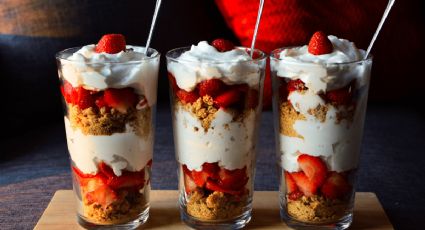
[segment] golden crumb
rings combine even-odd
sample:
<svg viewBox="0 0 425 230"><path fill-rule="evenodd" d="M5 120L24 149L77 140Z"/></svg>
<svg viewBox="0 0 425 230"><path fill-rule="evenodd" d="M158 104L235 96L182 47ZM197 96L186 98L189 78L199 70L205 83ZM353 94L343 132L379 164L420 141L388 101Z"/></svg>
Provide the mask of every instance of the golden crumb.
<svg viewBox="0 0 425 230"><path fill-rule="evenodd" d="M295 110L291 103L287 101L284 101L280 106L280 133L286 136L303 138L302 136L297 133L293 127L294 123L298 120L306 120L305 116Z"/></svg>
<svg viewBox="0 0 425 230"><path fill-rule="evenodd" d="M326 117L328 109L328 107L327 105L323 105L319 104L316 108L312 109L310 108L308 111L309 114L314 116L322 123L326 121Z"/></svg>
<svg viewBox="0 0 425 230"><path fill-rule="evenodd" d="M212 97L208 95L198 98L194 103L190 104L189 103L185 105L186 109L190 111L201 121L202 126L206 132L210 126L211 123L214 118L215 113L218 111L214 106L214 102Z"/></svg>

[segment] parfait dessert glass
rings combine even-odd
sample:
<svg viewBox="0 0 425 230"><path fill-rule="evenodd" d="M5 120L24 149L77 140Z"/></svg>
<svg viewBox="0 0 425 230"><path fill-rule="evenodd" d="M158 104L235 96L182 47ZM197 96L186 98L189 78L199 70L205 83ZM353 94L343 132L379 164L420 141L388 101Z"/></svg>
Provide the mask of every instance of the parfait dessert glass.
<svg viewBox="0 0 425 230"><path fill-rule="evenodd" d="M229 42L218 38L211 45L204 41L191 47L179 48L170 51L166 54L170 88L173 128L176 159L179 164L179 187L180 193L179 202L182 220L188 225L197 229L215 229L228 228L235 229L242 228L250 221L251 217L257 136L260 119L263 84L266 60L266 56L263 52L256 50L254 58L249 57L249 49L242 47L235 47Z"/></svg>
<svg viewBox="0 0 425 230"><path fill-rule="evenodd" d="M327 36L322 32L317 32L313 36L308 46L282 48L273 51L271 55L271 72L273 87L273 103L277 153L280 181L280 195L281 217L289 225L296 228L327 229L344 229L349 227L352 221L354 201L356 176L359 164L359 157L366 109L372 58L364 58L365 52L355 47L354 43L332 36Z"/></svg>
<svg viewBox="0 0 425 230"><path fill-rule="evenodd" d="M134 228L146 222L149 215L149 204L150 178L153 152L157 81L160 54L155 49L150 49L151 56L144 55L144 47L126 45L123 35L111 34L103 36L97 45L90 45L67 49L58 53L56 57L61 90L64 108L64 115L67 143L70 156L74 190L76 196L78 211L77 215L79 224L87 228Z"/></svg>

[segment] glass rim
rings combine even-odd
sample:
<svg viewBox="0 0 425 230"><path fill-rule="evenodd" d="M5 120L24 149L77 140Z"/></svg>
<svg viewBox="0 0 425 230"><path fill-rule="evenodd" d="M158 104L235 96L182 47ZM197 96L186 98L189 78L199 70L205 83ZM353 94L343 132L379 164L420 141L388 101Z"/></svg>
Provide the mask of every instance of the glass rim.
<svg viewBox="0 0 425 230"><path fill-rule="evenodd" d="M178 59L178 57L172 57L171 54L178 51L185 51L190 50L191 46L187 46L183 47L180 47L169 50L165 55L167 60L171 60L176 62L197 63L217 64L232 63L246 63L250 62L261 61L267 59L269 55L265 52L259 49L254 48L254 52L258 52L262 55L259 58L250 60L236 61L196 61L192 60ZM241 46L235 46L235 48L240 49L245 49L245 51L249 51L252 49L247 47Z"/></svg>
<svg viewBox="0 0 425 230"><path fill-rule="evenodd" d="M85 46L75 46L77 47L73 47L65 49L60 51L55 54L55 59L57 60L71 62L75 63L94 64L134 64L141 63L159 58L161 54L156 49L152 48L147 49L150 51L153 51L153 55L139 60L121 61L87 61L73 60L69 60L67 56L66 58L62 56L72 50L76 50L76 51L80 49ZM126 45L128 46L140 48L145 48L144 46L140 46Z"/></svg>
<svg viewBox="0 0 425 230"><path fill-rule="evenodd" d="M373 55L369 53L368 57L365 59L358 60L354 61L344 62L338 62L320 63L308 62L298 61L286 60L283 58L279 57L275 57L275 54L279 53L284 50L287 49L291 48L300 47L301 46L286 46L288 47L283 47L275 49L272 51L271 51L269 56L271 60L276 60L291 64L295 64L312 65L324 65L328 66L343 65L349 65L362 63L373 60Z"/></svg>

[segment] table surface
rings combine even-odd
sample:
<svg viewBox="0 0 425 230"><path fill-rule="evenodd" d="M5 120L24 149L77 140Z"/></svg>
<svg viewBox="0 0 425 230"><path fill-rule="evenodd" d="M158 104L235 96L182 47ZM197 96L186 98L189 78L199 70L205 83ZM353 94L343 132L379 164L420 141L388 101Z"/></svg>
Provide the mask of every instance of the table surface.
<svg viewBox="0 0 425 230"><path fill-rule="evenodd" d="M368 108L364 133L357 190L375 192L395 229L418 229L422 224L425 217L425 172L423 168L425 164L425 114L414 108L391 105L383 106L374 106ZM71 189L71 179L63 124L53 124L41 130L30 130L18 137L11 137L1 140L2 151L0 155L9 155L7 159L0 160L0 229L32 229L41 215L56 190L63 189ZM177 165L175 161L172 136L170 111L167 106L158 107L152 179L152 189L177 189ZM278 189L272 114L269 110L262 114L262 120L257 158L257 168L255 182L255 189L273 191Z"/></svg>

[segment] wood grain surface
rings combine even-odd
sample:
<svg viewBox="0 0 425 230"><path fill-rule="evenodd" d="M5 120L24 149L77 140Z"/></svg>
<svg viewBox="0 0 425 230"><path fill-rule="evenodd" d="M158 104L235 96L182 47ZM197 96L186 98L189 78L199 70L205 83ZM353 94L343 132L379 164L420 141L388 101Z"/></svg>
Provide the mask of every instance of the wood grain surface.
<svg viewBox="0 0 425 230"><path fill-rule="evenodd" d="M76 221L75 211L76 203L72 190L58 190L53 197L51 201L40 219L34 229L37 230L73 230L82 229ZM153 190L151 193L151 201L150 218L144 227L147 229L171 229L175 230L190 229L181 222L177 204L178 192L174 190ZM351 229L374 229L385 230L393 228L374 193L357 193L354 214L354 221ZM274 191L258 191L254 192L253 217L247 228L248 229L291 229L281 221L279 216L278 193Z"/></svg>

